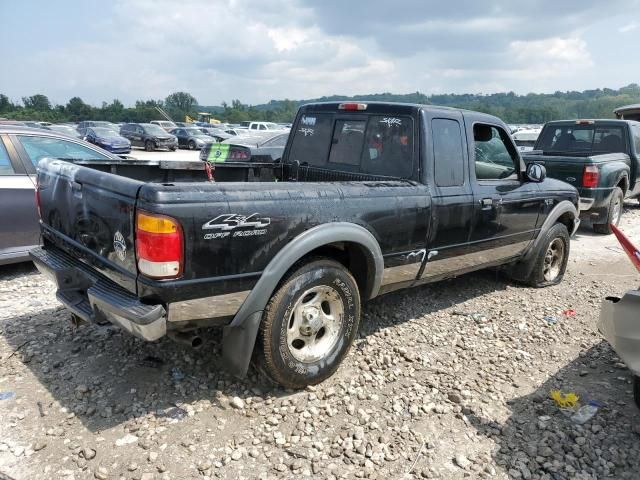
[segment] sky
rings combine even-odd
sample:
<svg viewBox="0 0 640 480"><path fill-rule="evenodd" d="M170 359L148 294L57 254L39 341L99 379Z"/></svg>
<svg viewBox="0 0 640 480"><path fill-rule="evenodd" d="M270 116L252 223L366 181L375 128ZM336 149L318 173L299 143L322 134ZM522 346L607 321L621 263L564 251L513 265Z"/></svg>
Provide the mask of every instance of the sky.
<svg viewBox="0 0 640 480"><path fill-rule="evenodd" d="M333 94L348 95L378 93L488 93L514 91L519 94L618 87L640 82L640 63L635 46L640 38L640 0L460 0L78 0L0 0L0 59L0 91L14 100L41 92L54 103L65 103L74 95L95 106L115 98L130 106L140 99L162 99L176 90L192 93L201 105L216 105L239 98L243 103L258 104L274 99L308 99Z"/></svg>

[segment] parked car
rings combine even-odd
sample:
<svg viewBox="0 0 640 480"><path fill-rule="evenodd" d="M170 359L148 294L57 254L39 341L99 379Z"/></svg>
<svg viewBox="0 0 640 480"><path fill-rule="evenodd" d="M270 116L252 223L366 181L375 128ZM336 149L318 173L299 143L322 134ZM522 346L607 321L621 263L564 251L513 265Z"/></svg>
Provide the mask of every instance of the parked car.
<svg viewBox="0 0 640 480"><path fill-rule="evenodd" d="M192 123L184 122L175 122L177 128L178 127L193 127L193 125Z"/></svg>
<svg viewBox="0 0 640 480"><path fill-rule="evenodd" d="M591 221L595 232L606 234L612 233L611 225L618 225L622 215L624 198L637 198L640 193L640 123L626 120L574 120L570 121L555 121L545 124L534 147L534 151L525 155L525 161L544 163L548 176L565 181L578 188L580 195L580 204L581 216Z"/></svg>
<svg viewBox="0 0 640 480"><path fill-rule="evenodd" d="M524 129L518 131L512 135L515 143L518 148L520 152L526 152L534 150L535 143L540 133L541 129Z"/></svg>
<svg viewBox="0 0 640 480"><path fill-rule="evenodd" d="M221 142L205 146L200 153L200 159L214 163L220 163L224 162L231 157L233 152L238 152L235 156L234 160L241 160L259 162L273 162L281 159L288 139L289 133L276 133L272 132L267 136L257 136L235 137L230 138Z"/></svg>
<svg viewBox="0 0 640 480"><path fill-rule="evenodd" d="M245 128L251 130L281 130L284 128L279 125L275 123L271 122L258 122L244 121L240 123L240 127Z"/></svg>
<svg viewBox="0 0 640 480"><path fill-rule="evenodd" d="M357 335L362 302L391 291L449 278L474 270L500 266L516 279L536 288L560 283L569 257L569 236L578 227L578 193L572 185L545 177L544 165L523 163L504 122L490 115L434 106L385 103L336 103L308 104L299 110L281 162L273 164L267 180L242 183L211 182L204 173L206 162L172 168L167 182L155 167L141 165L116 174L53 160L43 160L37 173L44 247L30 253L38 268L58 282L58 299L78 317L90 322L107 320L150 342L166 335L200 344L194 329L205 326L224 327L222 348L225 364L235 374L244 375L252 358L278 383L295 389L318 383L334 373ZM74 184L82 184L82 195L73 194Z"/></svg>
<svg viewBox="0 0 640 480"><path fill-rule="evenodd" d="M77 138L84 138L73 126L60 124L52 124L42 128L49 130L59 133L68 135Z"/></svg>
<svg viewBox="0 0 640 480"><path fill-rule="evenodd" d="M213 138L217 142L221 142L232 137L232 135L218 128L204 127L200 127L199 130L205 134Z"/></svg>
<svg viewBox="0 0 640 480"><path fill-rule="evenodd" d="M119 133L120 127L113 123L105 121L82 121L78 123L76 128L83 138L86 134L86 129L90 127L98 127L107 128L112 130L117 133Z"/></svg>
<svg viewBox="0 0 640 480"><path fill-rule="evenodd" d="M126 138L108 128L100 127L87 127L84 139L89 142L113 153L120 154L126 154L131 152L131 142Z"/></svg>
<svg viewBox="0 0 640 480"><path fill-rule="evenodd" d="M152 121L149 123L159 126L168 132L173 129L177 127L177 126L174 122L170 121L162 120L155 120L157 121Z"/></svg>
<svg viewBox="0 0 640 480"><path fill-rule="evenodd" d="M634 397L636 404L640 409L640 321L640 289L634 289L626 292L621 298L612 296L605 298L601 310L598 325L599 330L620 358L627 366L634 376ZM612 228L624 250L635 267L640 273L640 250L616 227Z"/></svg>
<svg viewBox="0 0 640 480"><path fill-rule="evenodd" d="M22 123L26 126L33 128L42 128L52 124L50 122L36 121L23 121Z"/></svg>
<svg viewBox="0 0 640 480"><path fill-rule="evenodd" d="M29 260L28 251L39 244L40 233L35 200L35 182L36 166L39 160L45 157L59 158L76 161L78 160L93 161L107 160L111 162L118 161L118 157L88 143L54 131L42 130L19 126L0 125L0 206L0 265Z"/></svg>
<svg viewBox="0 0 640 480"><path fill-rule="evenodd" d="M215 141L214 138L202 132L199 128L195 127L181 128L183 127L172 130L171 132L177 139L179 147L186 148L191 150L200 149L207 145L209 145Z"/></svg>
<svg viewBox="0 0 640 480"><path fill-rule="evenodd" d="M132 146L137 147L142 147L148 151L153 151L157 149L165 148L171 151L175 151L178 147L178 142L176 137L170 133L165 131L158 125L146 123L127 123L120 130L120 135L124 137L130 141Z"/></svg>

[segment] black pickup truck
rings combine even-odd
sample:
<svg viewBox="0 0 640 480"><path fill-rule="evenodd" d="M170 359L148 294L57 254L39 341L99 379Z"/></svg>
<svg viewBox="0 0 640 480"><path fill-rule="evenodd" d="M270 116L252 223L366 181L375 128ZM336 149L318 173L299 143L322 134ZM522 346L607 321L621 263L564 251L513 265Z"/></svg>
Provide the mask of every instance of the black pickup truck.
<svg viewBox="0 0 640 480"><path fill-rule="evenodd" d="M640 194L640 132L640 123L635 121L607 119L603 120L573 120L555 121L545 124L534 146L534 150L524 155L525 161L544 163L548 177L560 179L577 187L580 195L580 216L590 221L595 232L606 234L612 233L611 225L618 225L622 215L624 198L637 198Z"/></svg>
<svg viewBox="0 0 640 480"><path fill-rule="evenodd" d="M38 268L57 282L57 297L77 318L91 322L111 322L150 342L166 335L183 339L201 327L223 327L223 360L234 374L244 375L252 357L274 381L294 389L322 381L335 371L357 335L362 302L391 291L431 282L490 267L503 266L513 278L536 287L556 284L563 278L569 254L569 237L579 225L577 189L561 181L545 178L544 166L523 163L504 123L491 115L422 105L378 103L321 103L305 105L299 110L281 162L251 164L245 157L225 154L225 162L214 163L213 182L209 162L168 162L155 166L139 166L125 160L108 165L80 165L47 158L39 163L37 192L44 245L30 254ZM238 167L245 181L223 182L224 170Z"/></svg>

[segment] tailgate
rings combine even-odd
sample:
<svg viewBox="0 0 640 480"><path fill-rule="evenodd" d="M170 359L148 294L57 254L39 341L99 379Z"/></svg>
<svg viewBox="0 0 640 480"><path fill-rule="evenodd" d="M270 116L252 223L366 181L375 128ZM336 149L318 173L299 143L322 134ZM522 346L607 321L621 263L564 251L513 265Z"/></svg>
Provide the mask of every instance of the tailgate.
<svg viewBox="0 0 640 480"><path fill-rule="evenodd" d="M134 246L134 220L137 194L142 182L58 160L46 159L40 162L38 168L38 178L43 237L135 294L137 271Z"/></svg>
<svg viewBox="0 0 640 480"><path fill-rule="evenodd" d="M546 170L547 176L553 178L566 182L577 188L582 187L582 181L584 166L593 163L589 157L573 157L557 156L542 155L529 158L544 162Z"/></svg>

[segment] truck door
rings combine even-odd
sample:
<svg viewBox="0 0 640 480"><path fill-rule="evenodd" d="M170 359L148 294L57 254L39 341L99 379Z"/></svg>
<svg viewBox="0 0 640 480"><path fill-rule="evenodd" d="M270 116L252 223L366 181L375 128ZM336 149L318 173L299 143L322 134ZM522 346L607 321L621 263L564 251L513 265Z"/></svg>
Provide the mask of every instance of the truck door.
<svg viewBox="0 0 640 480"><path fill-rule="evenodd" d="M470 149L472 159L471 182L474 196L475 210L471 236L470 249L476 253L474 260L477 264L492 263L520 255L526 248L533 238L539 213L542 209L544 200L540 194L538 184L525 181L520 158L514 145L506 131L499 125L475 122L466 125L469 137L474 143Z"/></svg>
<svg viewBox="0 0 640 480"><path fill-rule="evenodd" d="M466 138L462 114L458 112L423 112L423 128L425 132L424 161L425 169L424 176L432 197L431 226L427 241L427 261L420 278L432 280L437 277L445 277L452 272L461 270L461 261L467 253L474 209L474 200L470 180Z"/></svg>

